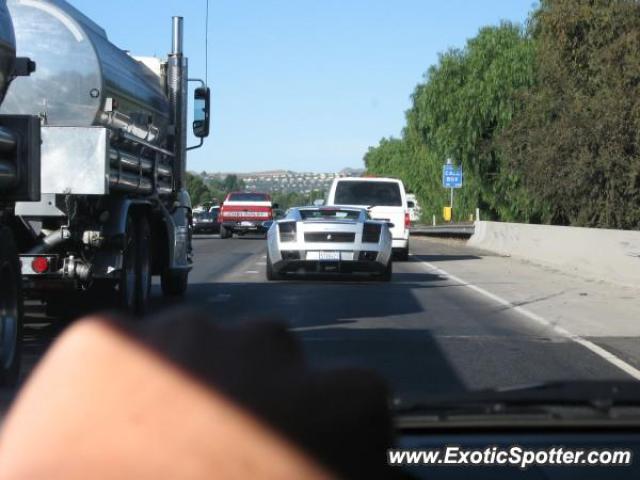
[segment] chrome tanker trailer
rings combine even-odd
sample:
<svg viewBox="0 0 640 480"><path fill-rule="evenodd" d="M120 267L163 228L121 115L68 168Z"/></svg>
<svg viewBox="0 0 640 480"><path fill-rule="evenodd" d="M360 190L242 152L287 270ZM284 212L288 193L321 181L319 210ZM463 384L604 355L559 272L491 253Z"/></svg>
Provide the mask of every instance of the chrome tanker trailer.
<svg viewBox="0 0 640 480"><path fill-rule="evenodd" d="M0 113L38 116L42 128L40 199L16 203L15 212L23 227L20 257L24 290L29 297L42 299L50 304L69 302L67 292L97 291L130 311L143 312L148 300L152 275L160 275L164 295L179 295L185 291L192 263L190 232L191 203L185 188L188 89L187 60L183 55L183 23L181 17L173 17L172 50L166 59L133 57L110 42L104 30L64 0L8 0L7 5L13 21L18 54L33 59L39 68L32 75L15 79L5 97ZM202 140L209 131L209 90L203 85L195 90L193 133Z"/></svg>
<svg viewBox="0 0 640 480"><path fill-rule="evenodd" d="M21 222L14 214L14 208L17 201L38 201L40 197L40 167L39 163L40 141L40 123L38 117L27 115L0 115L0 385L16 383L19 371L22 318L21 276L18 255L22 231ZM10 84L17 76L27 75L36 67L28 58L16 58L16 43L11 19L4 0L0 0L0 104L2 104Z"/></svg>

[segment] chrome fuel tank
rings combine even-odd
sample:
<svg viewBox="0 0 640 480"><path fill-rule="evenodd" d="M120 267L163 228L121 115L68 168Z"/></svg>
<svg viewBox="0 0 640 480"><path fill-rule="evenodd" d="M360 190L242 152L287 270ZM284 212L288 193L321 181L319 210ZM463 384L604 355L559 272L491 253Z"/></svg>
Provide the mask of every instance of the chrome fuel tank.
<svg viewBox="0 0 640 480"><path fill-rule="evenodd" d="M0 0L0 102L1 104L10 81L13 71L16 53L15 48L15 42L14 31L10 15L6 5L6 0Z"/></svg>
<svg viewBox="0 0 640 480"><path fill-rule="evenodd" d="M7 5L13 19L18 55L29 57L37 63L37 71L29 77L19 78L14 81L0 110L4 113L40 115L46 125L82 127L89 126L104 126L125 130L140 138L156 144L164 143L170 118L170 109L162 77L111 43L103 29L64 0L7 0Z"/></svg>

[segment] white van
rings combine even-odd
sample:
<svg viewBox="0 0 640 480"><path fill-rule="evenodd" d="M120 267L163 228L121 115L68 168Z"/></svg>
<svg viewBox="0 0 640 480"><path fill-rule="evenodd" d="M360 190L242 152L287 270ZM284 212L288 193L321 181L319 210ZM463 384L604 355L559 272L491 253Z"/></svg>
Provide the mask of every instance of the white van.
<svg viewBox="0 0 640 480"><path fill-rule="evenodd" d="M364 208L368 209L373 219L387 220L393 224L391 231L393 238L393 250L399 260L407 260L409 252L409 232L410 222L405 189L401 180L390 178L347 177L334 179L327 200L327 206L348 206Z"/></svg>

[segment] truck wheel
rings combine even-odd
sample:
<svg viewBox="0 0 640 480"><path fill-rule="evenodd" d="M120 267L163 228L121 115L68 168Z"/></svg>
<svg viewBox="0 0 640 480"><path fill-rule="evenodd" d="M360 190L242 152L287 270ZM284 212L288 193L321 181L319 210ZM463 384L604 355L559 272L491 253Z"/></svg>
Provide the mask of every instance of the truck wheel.
<svg viewBox="0 0 640 480"><path fill-rule="evenodd" d="M232 231L227 228L223 226L220 226L220 238L223 239L227 239L231 237L232 237Z"/></svg>
<svg viewBox="0 0 640 480"><path fill-rule="evenodd" d="M11 232L6 228L0 228L0 386L11 386L16 384L19 378L22 344L22 304L21 275L16 247Z"/></svg>
<svg viewBox="0 0 640 480"><path fill-rule="evenodd" d="M136 256L136 263L135 314L142 315L147 311L150 296L152 275L151 270L151 247L150 243L151 231L148 219L145 215L141 215L137 220L136 245L137 249Z"/></svg>
<svg viewBox="0 0 640 480"><path fill-rule="evenodd" d="M188 284L188 272L172 272L168 270L164 270L161 276L161 287L162 291L165 296L182 296L186 292Z"/></svg>
<svg viewBox="0 0 640 480"><path fill-rule="evenodd" d="M139 283L137 280L137 272L139 268L139 263L137 259L139 248L137 240L137 230L133 216L129 214L126 221L125 239L125 243L123 251L122 267L117 285L118 291L118 302L120 307L124 310L130 312L135 312L137 300L136 290Z"/></svg>

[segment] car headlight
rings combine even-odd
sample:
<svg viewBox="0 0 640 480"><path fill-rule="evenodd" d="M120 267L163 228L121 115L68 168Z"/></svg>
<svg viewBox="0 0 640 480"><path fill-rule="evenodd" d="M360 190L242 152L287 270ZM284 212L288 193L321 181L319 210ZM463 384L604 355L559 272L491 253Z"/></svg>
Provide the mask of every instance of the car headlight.
<svg viewBox="0 0 640 480"><path fill-rule="evenodd" d="M296 240L297 222L283 222L278 224L279 236L281 242L292 242Z"/></svg>

